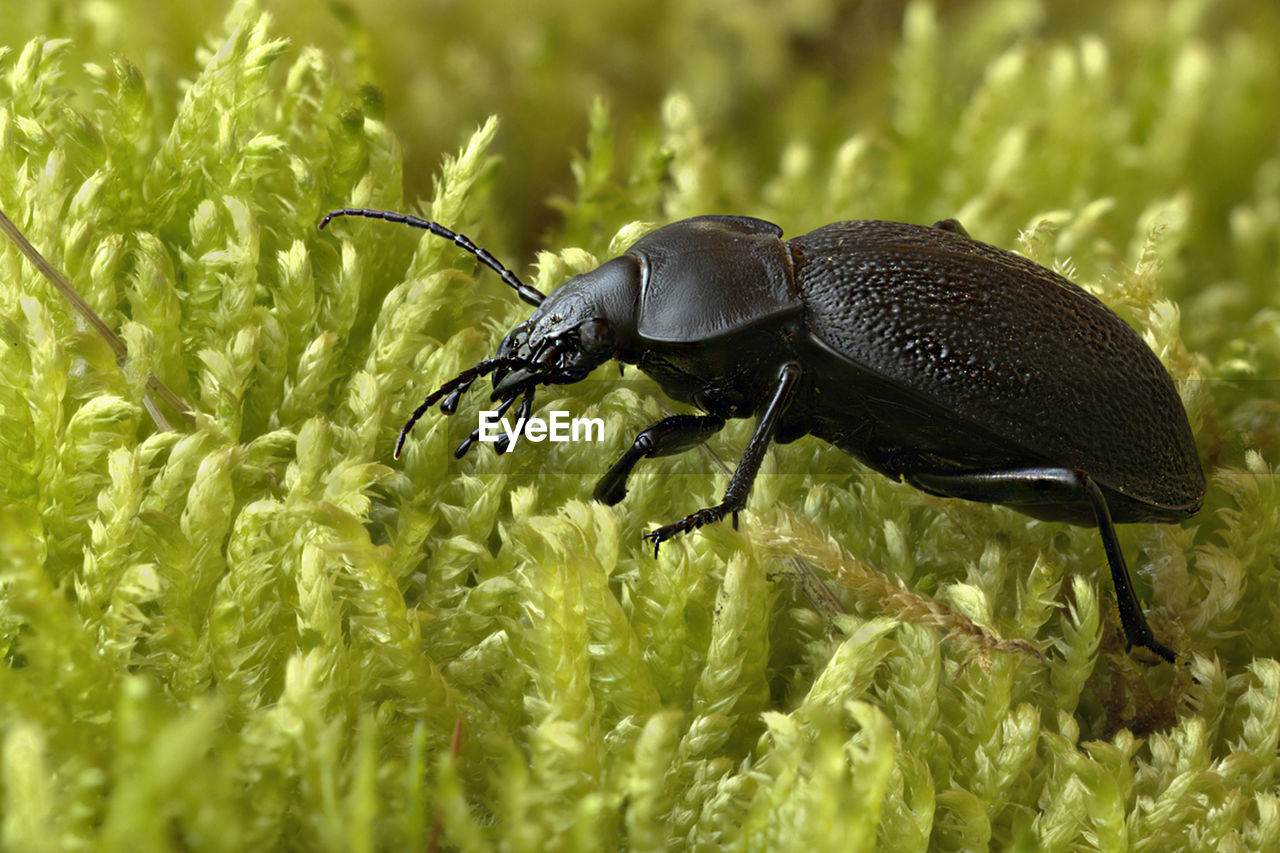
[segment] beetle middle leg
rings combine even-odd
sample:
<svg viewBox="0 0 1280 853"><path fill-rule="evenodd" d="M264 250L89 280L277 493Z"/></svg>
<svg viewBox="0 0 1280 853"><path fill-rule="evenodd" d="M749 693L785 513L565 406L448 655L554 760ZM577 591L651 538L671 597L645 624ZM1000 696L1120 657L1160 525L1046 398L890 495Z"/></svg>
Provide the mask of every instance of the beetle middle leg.
<svg viewBox="0 0 1280 853"><path fill-rule="evenodd" d="M1119 542L1105 497L1093 479L1083 472L1064 468L1036 467L1003 471L963 473L912 473L904 477L909 484L928 492L948 497L1025 506L1037 504L1072 504L1087 501L1092 511L1104 545L1116 595L1117 604L1127 647L1138 646L1145 647L1164 660L1174 663L1176 656L1174 651L1156 639L1143 614Z"/></svg>
<svg viewBox="0 0 1280 853"><path fill-rule="evenodd" d="M735 530L738 512L744 507L768 446L776 431L779 421L789 402L801 373L800 366L795 362L788 362L782 366L774 392L761 417L751 440L731 479L722 502L715 506L702 509L674 523L659 528L645 535L654 546L655 556L661 543L681 533L687 532L715 522L732 513Z"/></svg>
<svg viewBox="0 0 1280 853"><path fill-rule="evenodd" d="M594 491L595 499L607 505L613 505L622 500L626 493L626 482L631 472L640 459L674 455L690 449L709 438L723 428L726 419L716 415L697 415L681 414L665 418L651 425L639 433L632 445L599 480Z"/></svg>

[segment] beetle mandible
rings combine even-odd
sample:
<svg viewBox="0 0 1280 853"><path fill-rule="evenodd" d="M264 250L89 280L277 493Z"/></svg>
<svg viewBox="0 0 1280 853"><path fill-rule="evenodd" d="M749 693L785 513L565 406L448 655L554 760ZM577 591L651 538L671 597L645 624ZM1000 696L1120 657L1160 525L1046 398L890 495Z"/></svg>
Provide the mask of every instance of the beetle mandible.
<svg viewBox="0 0 1280 853"><path fill-rule="evenodd" d="M490 373L501 413L520 401L519 415L529 416L538 386L576 383L610 358L638 366L670 396L706 413L669 416L646 428L598 482L593 497L612 506L625 496L627 478L640 459L688 451L720 430L728 418L758 417L758 424L720 502L645 534L653 546L731 514L735 527L768 446L813 434L881 473L934 495L1005 505L1035 518L1098 527L1107 557L1126 640L1172 662L1175 652L1156 639L1143 615L1114 529L1115 522L1177 522L1198 512L1206 487L1191 428L1169 373L1136 333L1099 300L1063 277L1020 256L972 239L954 219L925 226L883 221L842 221L784 241L779 225L747 216L709 215L679 221L649 233L618 257L543 296L463 235L434 222L390 211L344 208L325 215L377 218L429 230L475 255L537 310L504 338L495 356L468 368L426 397L405 425L396 444L397 458L412 426L436 403L449 415L475 380ZM476 430L455 451L463 456L479 437Z"/></svg>

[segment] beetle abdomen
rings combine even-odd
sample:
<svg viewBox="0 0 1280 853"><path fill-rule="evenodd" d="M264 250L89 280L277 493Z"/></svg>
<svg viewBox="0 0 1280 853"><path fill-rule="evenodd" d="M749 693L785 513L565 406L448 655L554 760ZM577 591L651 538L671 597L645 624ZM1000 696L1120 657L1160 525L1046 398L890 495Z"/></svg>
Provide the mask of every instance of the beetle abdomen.
<svg viewBox="0 0 1280 853"><path fill-rule="evenodd" d="M1156 356L1129 326L1097 299L1059 275L1024 258L944 229L877 221L835 223L789 241L809 331L851 363L935 403L1033 455L1086 472L1105 487L1150 508L1149 519L1177 519L1197 511L1205 488L1192 433L1172 380Z"/></svg>

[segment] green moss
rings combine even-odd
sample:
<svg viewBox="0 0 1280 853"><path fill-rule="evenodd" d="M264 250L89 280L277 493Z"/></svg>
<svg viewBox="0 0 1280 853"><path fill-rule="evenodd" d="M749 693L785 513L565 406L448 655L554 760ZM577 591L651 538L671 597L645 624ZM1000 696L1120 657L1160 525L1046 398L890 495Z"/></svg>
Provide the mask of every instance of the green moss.
<svg viewBox="0 0 1280 853"><path fill-rule="evenodd" d="M277 23L242 1L201 48L202 19L149 17L135 1L24 7L0 50L0 205L128 347L125 361L12 246L0 253L0 837L6 849L428 849L604 849L1272 849L1280 846L1280 619L1276 618L1280 203L1279 18L1269 3L1086 3L1079 15L1030 0L998 0L870 13L820 0L728 14L720 3L616 3L607 11L543 0L500 26L450 3L421 23L391 2L318 17L310 4L280 2ZM617 508L587 502L595 475L666 403L648 379L605 369L542 400L605 421L607 441L450 456L483 399L419 422L399 463L390 456L404 417L436 385L485 355L527 309L462 252L432 237L354 219L315 229L324 211L347 204L411 209L423 161L435 177L424 213L470 234L544 291L613 255L657 222L715 210L766 216L793 233L842 218L961 219L972 234L1066 271L1138 328L1179 381L1211 483L1204 512L1181 527L1140 525L1121 531L1155 630L1191 657L1186 670L1143 665L1124 653L1097 533L1038 522L1002 509L935 499L879 477L814 439L771 449L739 534L725 524L667 544L655 561L640 534L718 496L752 425L733 423L709 449L642 465ZM159 402L174 431L156 426L152 374L192 407L192 423ZM549 246L530 266L513 250Z"/></svg>

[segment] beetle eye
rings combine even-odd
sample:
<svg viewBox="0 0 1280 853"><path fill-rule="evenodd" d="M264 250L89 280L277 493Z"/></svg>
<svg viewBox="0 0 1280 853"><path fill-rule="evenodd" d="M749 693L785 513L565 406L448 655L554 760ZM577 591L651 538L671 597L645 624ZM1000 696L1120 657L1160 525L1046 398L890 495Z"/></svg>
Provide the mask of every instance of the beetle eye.
<svg viewBox="0 0 1280 853"><path fill-rule="evenodd" d="M606 320L597 318L584 322L578 326L578 330L581 346L584 352L595 353L611 352L614 347L614 334L611 326Z"/></svg>
<svg viewBox="0 0 1280 853"><path fill-rule="evenodd" d="M499 347L497 353L498 356L506 356L515 355L525 343L528 337L528 333L523 323L511 331L502 342Z"/></svg>

